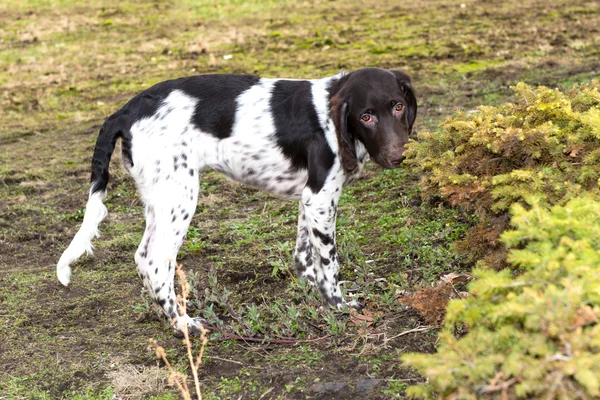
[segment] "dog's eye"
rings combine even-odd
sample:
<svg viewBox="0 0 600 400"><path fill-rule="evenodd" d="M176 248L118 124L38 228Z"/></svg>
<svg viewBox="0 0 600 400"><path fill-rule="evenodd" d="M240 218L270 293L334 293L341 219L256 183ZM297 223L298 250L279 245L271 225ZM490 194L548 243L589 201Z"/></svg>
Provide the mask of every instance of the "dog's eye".
<svg viewBox="0 0 600 400"><path fill-rule="evenodd" d="M394 106L394 111L399 112L401 112L404 108L406 106L402 105L404 104L398 103Z"/></svg>
<svg viewBox="0 0 600 400"><path fill-rule="evenodd" d="M372 120L372 116L368 114L364 114L360 117L363 122L368 122Z"/></svg>

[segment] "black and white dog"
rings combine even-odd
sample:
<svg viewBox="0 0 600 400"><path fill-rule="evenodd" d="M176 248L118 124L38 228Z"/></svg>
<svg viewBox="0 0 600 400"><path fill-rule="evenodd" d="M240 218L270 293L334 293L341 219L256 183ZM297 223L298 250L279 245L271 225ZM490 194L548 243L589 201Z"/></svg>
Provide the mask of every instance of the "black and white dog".
<svg viewBox="0 0 600 400"><path fill-rule="evenodd" d="M350 73L316 80L267 79L248 75L201 75L162 82L139 94L103 123L93 154L90 193L82 226L58 262L56 275L62 284L68 285L71 277L70 264L85 252L92 253L91 240L98 235L97 227L108 213L103 201L107 192L109 162L117 139L121 137L124 164L136 183L145 206L146 229L135 256L138 273L149 293L178 330L187 324L191 332L197 332L201 319L178 315L174 286L175 260L197 205L200 172L206 168L216 170L237 181L243 182L283 198L300 200L295 262L297 274L316 286L325 301L338 307L344 302L339 286L335 238L336 210L342 187L357 177L369 157L384 168L396 168L404 159L403 153L417 113L417 104L408 74L376 68L363 68Z"/></svg>

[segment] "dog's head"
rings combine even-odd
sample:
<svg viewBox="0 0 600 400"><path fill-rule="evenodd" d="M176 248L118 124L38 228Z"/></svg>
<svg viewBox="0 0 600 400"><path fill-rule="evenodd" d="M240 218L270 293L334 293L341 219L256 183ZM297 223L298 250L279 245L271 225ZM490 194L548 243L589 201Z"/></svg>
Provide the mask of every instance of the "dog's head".
<svg viewBox="0 0 600 400"><path fill-rule="evenodd" d="M388 70L377 68L363 68L345 75L333 84L330 91L331 116L335 124L342 164L346 171L351 171L357 168L356 140L362 142L373 160L383 168L396 168L404 159L404 153L417 113L417 104L409 76L402 71Z"/></svg>

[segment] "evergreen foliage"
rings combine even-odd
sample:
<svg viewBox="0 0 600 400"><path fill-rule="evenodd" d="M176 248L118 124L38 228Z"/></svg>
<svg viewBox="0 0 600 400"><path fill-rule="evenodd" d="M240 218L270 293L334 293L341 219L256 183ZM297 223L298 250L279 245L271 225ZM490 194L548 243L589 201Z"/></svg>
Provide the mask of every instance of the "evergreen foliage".
<svg viewBox="0 0 600 400"><path fill-rule="evenodd" d="M509 224L508 209L514 203L525 204L524 199L535 195L542 205L562 204L585 191L599 194L600 162L600 82L594 81L588 84L576 85L567 93L545 87L533 88L521 82L514 87L516 101L496 107L479 107L478 112L471 114L461 113L447 120L437 133L420 133L418 142L411 143L407 152L407 162L423 173L422 184L425 196L443 196L453 203L477 214L479 223L471 229L464 242L457 245L472 261L484 259L487 265L498 269L504 266L505 248L498 238Z"/></svg>
<svg viewBox="0 0 600 400"><path fill-rule="evenodd" d="M546 204L559 192L550 188L536 197L528 197L528 210L519 203L513 205L511 223L516 229L502 233L501 240L509 249L508 262L522 273L509 269L497 271L479 266L473 271L475 279L470 288L471 298L450 301L444 328L440 334L440 345L436 354L410 354L403 357L404 361L428 377L428 384L409 388L408 394L427 398L472 399L484 397L513 398L548 398L590 399L600 397L600 267L600 202L587 195L547 209ZM456 327L466 327L467 335L457 339L454 335ZM584 170L584 159L594 150L588 149L579 168ZM558 96L543 89L542 93ZM576 184L587 184L585 178ZM564 194L573 189L564 187ZM528 101L539 98L533 95Z"/></svg>

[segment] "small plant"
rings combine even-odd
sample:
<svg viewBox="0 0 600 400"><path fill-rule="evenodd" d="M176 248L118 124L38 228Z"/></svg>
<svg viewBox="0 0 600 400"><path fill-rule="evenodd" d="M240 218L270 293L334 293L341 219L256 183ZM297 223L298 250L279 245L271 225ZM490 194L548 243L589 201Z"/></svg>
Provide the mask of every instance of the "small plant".
<svg viewBox="0 0 600 400"><path fill-rule="evenodd" d="M389 380L387 383L387 387L381 390L382 393L386 395L391 396L391 398L402 398L400 394L409 386L406 382L400 381Z"/></svg>
<svg viewBox="0 0 600 400"><path fill-rule="evenodd" d="M509 225L508 210L513 203L525 204L526 197L535 196L545 205L563 204L583 191L589 191L599 194L598 183L600 176L600 82L594 81L588 84L576 85L567 93L541 86L535 89L523 83L514 86L516 101L497 107L481 107L473 114L459 113L445 122L440 131L434 134L427 132L419 133L419 141L410 143L406 162L423 173L422 184L425 197L443 196L452 203L476 214L479 223L470 230L465 240L456 246L473 261L485 259L487 265L497 268L504 266L506 250L499 236Z"/></svg>
<svg viewBox="0 0 600 400"><path fill-rule="evenodd" d="M292 252L293 248L291 243L288 241L283 242L279 241L276 244L277 253L276 259L269 261L273 268L271 276L276 276L279 272L283 272L287 275L291 276L294 281L296 278L292 272L289 267L290 261L288 261L292 259Z"/></svg>
<svg viewBox="0 0 600 400"><path fill-rule="evenodd" d="M195 388L195 393L199 400L203 400L198 377L198 370L202 361L205 346L208 341L206 334L208 333L204 327L200 326L201 335L200 337L201 347L198 355L195 360L192 353L192 346L187 325L183 324L183 331L184 336L183 342L186 346L189 364L193 377ZM187 376L181 372L177 371L170 365L164 348L158 345L157 341L153 339L149 339L149 345L147 349L154 350L157 358L163 360L170 372L168 381L170 385L176 385L180 391L184 400L191 400L191 393L187 384ZM188 282L187 277L180 264L176 265L176 273L179 279L179 284L181 288L181 294L177 294L177 307L178 313L181 317L186 314L187 306L187 299L190 293L190 286Z"/></svg>
<svg viewBox="0 0 600 400"><path fill-rule="evenodd" d="M481 266L472 271L476 279L470 288L472 295L465 299L451 301L448 307L445 326L440 335L440 345L436 354L408 354L402 360L428 377L428 384L409 388L408 394L428 398L447 398L460 399L502 396L500 398L568 398L591 399L600 395L600 203L589 196L570 200L565 206L544 207L545 199L529 198L530 211L519 204L512 206L512 223L517 229L503 233L501 240L509 248L508 259L512 266L524 272L517 275L514 270L507 269L497 272ZM458 340L454 334L457 327L468 332Z"/></svg>

